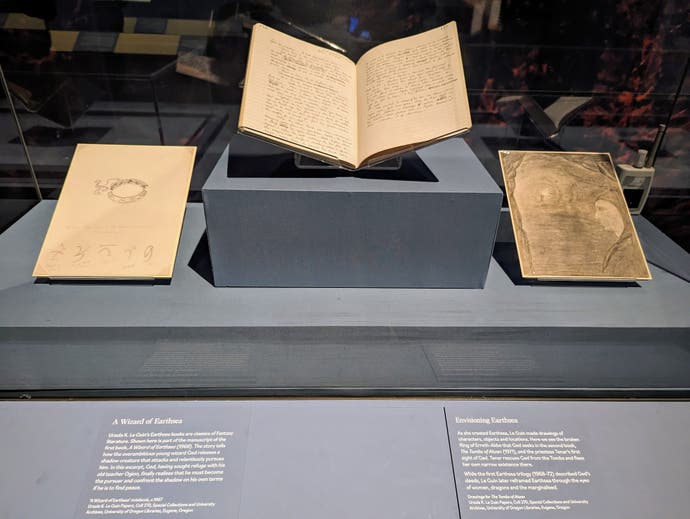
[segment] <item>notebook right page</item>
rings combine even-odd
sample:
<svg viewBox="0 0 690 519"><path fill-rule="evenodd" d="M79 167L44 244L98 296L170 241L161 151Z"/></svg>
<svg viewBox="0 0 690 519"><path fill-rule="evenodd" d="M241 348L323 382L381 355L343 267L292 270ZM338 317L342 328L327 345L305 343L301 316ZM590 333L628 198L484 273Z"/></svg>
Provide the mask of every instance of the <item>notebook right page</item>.
<svg viewBox="0 0 690 519"><path fill-rule="evenodd" d="M471 121L457 29L454 21L438 28L416 35L382 44L364 54L357 64L358 98L358 158L360 162L386 151L418 145L468 130L471 126Z"/></svg>

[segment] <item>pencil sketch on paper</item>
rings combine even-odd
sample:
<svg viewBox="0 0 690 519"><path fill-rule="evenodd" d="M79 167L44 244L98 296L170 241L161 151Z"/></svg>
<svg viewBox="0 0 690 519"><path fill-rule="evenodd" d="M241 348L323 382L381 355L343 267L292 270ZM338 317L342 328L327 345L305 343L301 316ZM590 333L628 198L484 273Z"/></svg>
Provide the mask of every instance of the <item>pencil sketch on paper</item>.
<svg viewBox="0 0 690 519"><path fill-rule="evenodd" d="M33 276L58 280L147 280L171 278L176 258L196 152L196 147L179 146L117 145L85 144L77 145L47 232L33 271Z"/></svg>
<svg viewBox="0 0 690 519"><path fill-rule="evenodd" d="M533 152L503 151L499 153L522 274L526 278L588 280L642 280L651 278L645 258L609 155L604 153Z"/></svg>

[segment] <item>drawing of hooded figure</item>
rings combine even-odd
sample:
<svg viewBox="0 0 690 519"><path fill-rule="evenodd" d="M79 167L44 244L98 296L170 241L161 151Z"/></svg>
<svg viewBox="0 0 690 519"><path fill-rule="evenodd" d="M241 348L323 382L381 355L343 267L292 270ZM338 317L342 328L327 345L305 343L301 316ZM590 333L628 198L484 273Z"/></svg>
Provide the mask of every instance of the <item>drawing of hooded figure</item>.
<svg viewBox="0 0 690 519"><path fill-rule="evenodd" d="M568 277L581 276L621 278L648 278L645 260L639 256L636 235L625 206L620 205L621 195L618 183L607 155L595 154L503 153L507 192L512 193L515 203L510 206L518 243L523 254L521 264L524 275L531 277Z"/></svg>

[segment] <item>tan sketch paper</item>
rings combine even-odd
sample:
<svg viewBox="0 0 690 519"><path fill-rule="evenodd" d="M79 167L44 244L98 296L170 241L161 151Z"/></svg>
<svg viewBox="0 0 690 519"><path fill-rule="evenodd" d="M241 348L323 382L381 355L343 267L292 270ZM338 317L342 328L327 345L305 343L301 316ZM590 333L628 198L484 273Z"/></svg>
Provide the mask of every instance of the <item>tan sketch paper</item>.
<svg viewBox="0 0 690 519"><path fill-rule="evenodd" d="M58 279L144 279L171 278L183 220L196 151L196 147L79 144L75 152L33 273L34 276Z"/></svg>
<svg viewBox="0 0 690 519"><path fill-rule="evenodd" d="M522 274L526 278L573 280L624 281L652 279L609 154L599 153L503 151L499 153Z"/></svg>
<svg viewBox="0 0 690 519"><path fill-rule="evenodd" d="M306 155L350 169L359 168L467 131L472 125L456 24L452 23L412 36L378 45L363 55L356 64L342 54L297 39L260 24L254 25L250 47L244 90L238 126L239 131Z"/></svg>

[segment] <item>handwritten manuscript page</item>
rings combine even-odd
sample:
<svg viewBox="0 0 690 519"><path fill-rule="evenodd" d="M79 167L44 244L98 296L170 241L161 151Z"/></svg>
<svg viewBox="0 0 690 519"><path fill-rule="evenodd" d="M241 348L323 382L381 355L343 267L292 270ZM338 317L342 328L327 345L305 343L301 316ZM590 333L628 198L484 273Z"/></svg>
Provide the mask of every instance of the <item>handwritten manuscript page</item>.
<svg viewBox="0 0 690 519"><path fill-rule="evenodd" d="M196 151L195 147L78 144L33 273L37 277L80 279L138 279L171 278L183 220Z"/></svg>
<svg viewBox="0 0 690 519"><path fill-rule="evenodd" d="M324 155L333 162L343 161L354 167L356 163L356 76L354 63L336 52L307 43L260 24L254 24L239 123L240 130L259 136L269 137L292 149L317 156Z"/></svg>
<svg viewBox="0 0 690 519"><path fill-rule="evenodd" d="M438 28L413 36L385 43L373 48L361 57L357 65L358 91L358 108L359 162L380 153L410 146L415 146L469 130L471 122L457 29L454 21Z"/></svg>

